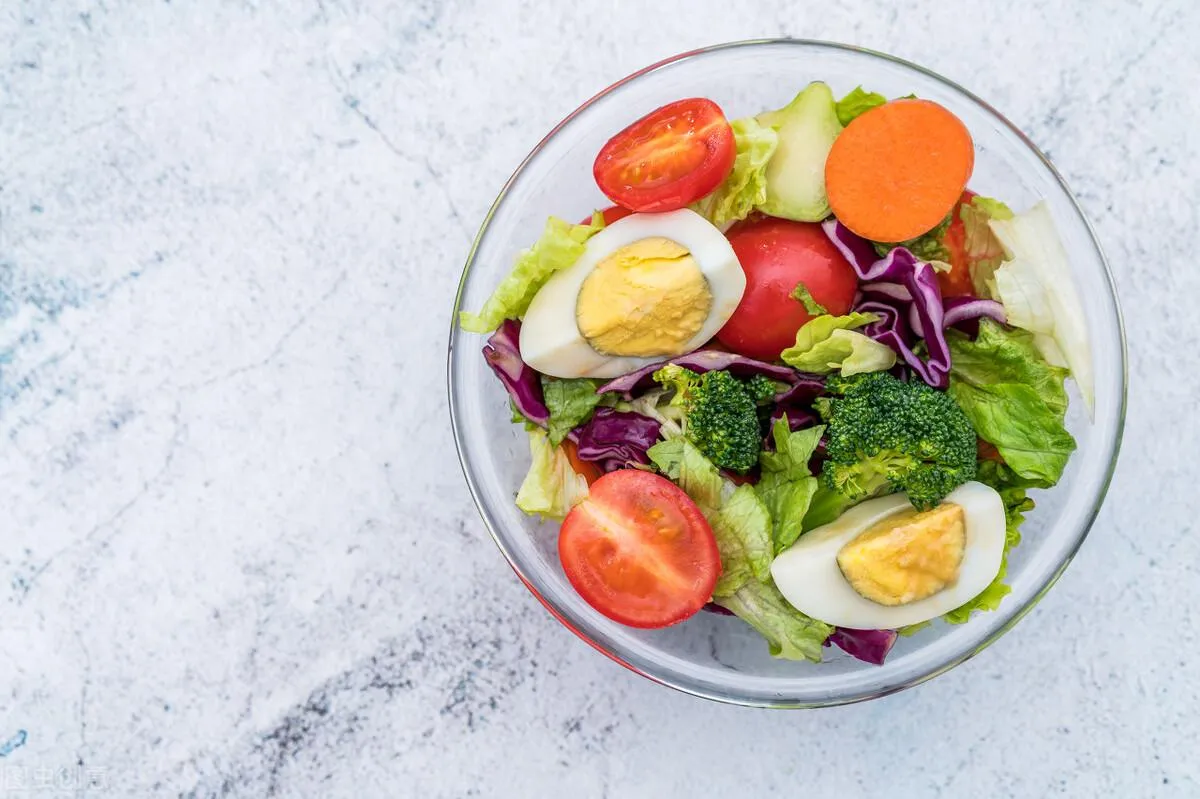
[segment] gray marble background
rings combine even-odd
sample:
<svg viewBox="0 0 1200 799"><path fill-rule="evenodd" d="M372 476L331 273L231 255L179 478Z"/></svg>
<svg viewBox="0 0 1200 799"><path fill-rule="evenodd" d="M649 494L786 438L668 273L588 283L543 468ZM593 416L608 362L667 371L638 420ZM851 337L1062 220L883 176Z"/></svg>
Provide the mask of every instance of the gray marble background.
<svg viewBox="0 0 1200 799"><path fill-rule="evenodd" d="M1200 646L1197 435L1200 127L1200 11L1186 0L1123 2L553 3L549 2L6 0L0 9L0 626L0 795L513 797L517 796L642 797L752 796L1200 796ZM671 53L725 40L780 34L848 41L923 62L990 100L1047 150L1080 196L1112 261L1126 312L1131 362L1130 416L1117 480L1089 541L1061 583L1016 630L976 659L923 687L876 702L821 712L763 712L719 706L662 689L609 663L559 626L519 585L486 535L460 477L444 408L444 352L449 307L470 239L503 180L543 133L581 101L617 78Z"/></svg>

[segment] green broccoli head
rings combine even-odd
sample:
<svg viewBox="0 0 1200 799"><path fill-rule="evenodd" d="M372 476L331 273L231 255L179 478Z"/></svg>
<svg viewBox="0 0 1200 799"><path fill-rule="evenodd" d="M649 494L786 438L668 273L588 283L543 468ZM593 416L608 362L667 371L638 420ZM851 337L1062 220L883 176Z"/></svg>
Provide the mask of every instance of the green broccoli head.
<svg viewBox="0 0 1200 799"><path fill-rule="evenodd" d="M674 389L674 394L670 401L670 405L675 406L685 405L693 391L701 382L701 376L695 372L674 364L668 364L653 373L652 377L657 382L667 388Z"/></svg>
<svg viewBox="0 0 1200 799"><path fill-rule="evenodd" d="M775 381L761 374L756 374L746 380L744 384L747 391L756 404L763 405L772 402L775 396L778 392L778 388Z"/></svg>
<svg viewBox="0 0 1200 799"><path fill-rule="evenodd" d="M826 440L827 461L821 474L827 485L852 500L864 499L889 489L906 492L915 508L927 509L936 505L954 488L975 477L977 468L976 433L965 415L949 395L919 382L903 382L882 371L848 378L833 376L826 383L834 395L818 405L818 410L827 421Z"/></svg>
<svg viewBox="0 0 1200 799"><path fill-rule="evenodd" d="M728 372L710 371L700 375L674 365L668 365L654 373L654 380L676 391L670 405L682 405L686 415L685 434L707 458L719 467L738 472L745 472L757 464L762 441L756 397L763 389L742 382Z"/></svg>
<svg viewBox="0 0 1200 799"><path fill-rule="evenodd" d="M745 472L757 463L762 441L755 400L742 382L725 371L710 371L703 375L698 386L692 391L688 401L687 435L716 466L738 472Z"/></svg>

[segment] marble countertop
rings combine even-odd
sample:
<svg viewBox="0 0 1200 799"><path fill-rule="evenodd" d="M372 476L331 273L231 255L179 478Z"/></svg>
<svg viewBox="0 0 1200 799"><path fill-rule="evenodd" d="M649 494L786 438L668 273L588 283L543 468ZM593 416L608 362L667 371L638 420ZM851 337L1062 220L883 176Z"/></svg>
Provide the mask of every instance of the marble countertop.
<svg viewBox="0 0 1200 799"><path fill-rule="evenodd" d="M0 9L0 506L0 795L543 797L568 784L578 797L760 796L788 789L819 796L1200 796L1200 593L1195 410L1200 271L1191 252L1200 220L1200 119L1195 87L1200 10L1186 1L950 4L847 0L830 6L712 2L619 4L314 0L208 3L28 0ZM624 672L566 632L524 591L488 538L461 479L443 401L446 318L471 236L508 173L555 121L608 83L658 58L721 40L785 35L848 41L924 62L994 103L1050 154L1080 197L1112 262L1126 311L1131 367L1130 410L1121 467L1089 541L1059 585L1018 628L976 659L917 689L863 705L817 712L757 712L691 699Z"/></svg>

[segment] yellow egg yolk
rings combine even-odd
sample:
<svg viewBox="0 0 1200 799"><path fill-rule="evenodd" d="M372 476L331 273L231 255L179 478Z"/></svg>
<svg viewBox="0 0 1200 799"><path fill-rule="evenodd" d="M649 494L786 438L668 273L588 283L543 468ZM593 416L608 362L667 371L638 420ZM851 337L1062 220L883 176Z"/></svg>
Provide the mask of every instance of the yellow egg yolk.
<svg viewBox="0 0 1200 799"><path fill-rule="evenodd" d="M885 606L903 605L932 596L957 580L965 549L965 513L960 505L945 503L925 512L905 511L877 522L845 545L837 554L837 562L843 574L857 593L872 601Z"/></svg>
<svg viewBox="0 0 1200 799"><path fill-rule="evenodd" d="M707 281L690 252L675 241L662 237L652 237L637 241L619 249L600 262L585 280L578 295L576 314L579 331L595 350L608 355L642 357L671 356L683 353L689 341L702 327L711 310L713 298Z"/></svg>

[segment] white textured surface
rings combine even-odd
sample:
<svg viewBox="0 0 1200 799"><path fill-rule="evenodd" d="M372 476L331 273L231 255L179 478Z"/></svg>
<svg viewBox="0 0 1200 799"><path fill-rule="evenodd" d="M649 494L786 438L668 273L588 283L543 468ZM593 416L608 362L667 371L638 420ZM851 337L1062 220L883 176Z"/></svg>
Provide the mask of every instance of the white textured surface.
<svg viewBox="0 0 1200 799"><path fill-rule="evenodd" d="M1195 530L1200 269L1194 250L1200 219L1200 122L1195 83L1200 12L1186 0L1164 2L840 3L421 3L410 0L170 3L147 0L9 0L0 11L0 500L4 513L0 559L0 742L26 729L26 743L0 759L0 789L93 777L90 795L523 796L636 797L798 795L1200 796L1200 544ZM561 629L519 585L481 528L453 454L442 397L446 317L470 237L509 171L556 121L607 83L668 54L723 40L784 34L855 42L923 62L990 100L1050 153L1081 198L1113 263L1127 316L1132 373L1125 453L1106 507L1074 567L1024 623L980 657L920 688L862 706L807 713L757 712L692 700L624 672Z"/></svg>

